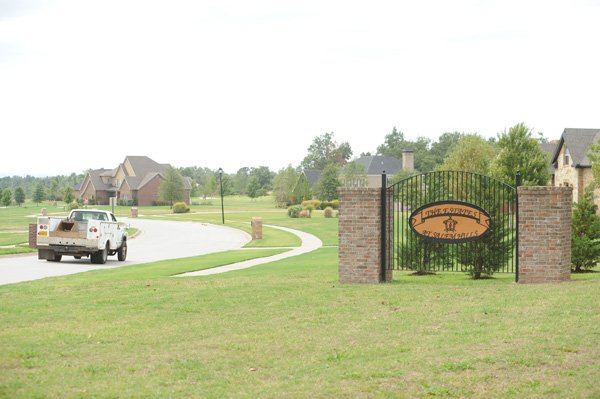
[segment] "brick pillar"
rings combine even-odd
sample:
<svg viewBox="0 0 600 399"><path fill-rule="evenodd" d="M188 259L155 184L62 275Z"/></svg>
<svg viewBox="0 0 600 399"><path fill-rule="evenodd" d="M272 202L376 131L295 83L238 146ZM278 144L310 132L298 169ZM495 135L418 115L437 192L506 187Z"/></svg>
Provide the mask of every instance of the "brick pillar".
<svg viewBox="0 0 600 399"><path fill-rule="evenodd" d="M572 205L572 187L547 187L518 187L519 206L519 283L545 283L566 281L570 279L571 263L571 227Z"/></svg>
<svg viewBox="0 0 600 399"><path fill-rule="evenodd" d="M28 233L29 247L32 248L37 248L37 224L29 224Z"/></svg>
<svg viewBox="0 0 600 399"><path fill-rule="evenodd" d="M344 187L338 189L340 201L339 224L339 278L341 283L378 283L392 280L392 270L386 270L383 280L381 274L381 188L348 188Z"/></svg>
<svg viewBox="0 0 600 399"><path fill-rule="evenodd" d="M260 217L253 217L251 221L252 233L252 240L259 240L263 238L263 225L262 218Z"/></svg>

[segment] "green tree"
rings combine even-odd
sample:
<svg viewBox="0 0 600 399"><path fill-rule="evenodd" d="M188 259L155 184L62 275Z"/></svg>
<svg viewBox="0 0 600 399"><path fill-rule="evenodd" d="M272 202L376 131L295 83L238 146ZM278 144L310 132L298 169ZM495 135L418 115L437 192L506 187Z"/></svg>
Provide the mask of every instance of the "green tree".
<svg viewBox="0 0 600 399"><path fill-rule="evenodd" d="M339 172L338 168L335 164L331 163L326 166L316 184L315 193L320 200L330 201L338 198L337 189L341 186L340 182L338 178Z"/></svg>
<svg viewBox="0 0 600 399"><path fill-rule="evenodd" d="M448 155L441 166L441 170L449 170L464 171L489 175L491 164L494 160L496 153L493 145L477 134L469 134L461 137L454 148Z"/></svg>
<svg viewBox="0 0 600 399"><path fill-rule="evenodd" d="M12 203L12 194L11 190L7 188L8 189L3 189L1 201L2 199L2 204L7 207Z"/></svg>
<svg viewBox="0 0 600 399"><path fill-rule="evenodd" d="M72 203L74 200L74 191L72 186L69 185L65 187L63 191L63 201L68 204Z"/></svg>
<svg viewBox="0 0 600 399"><path fill-rule="evenodd" d="M42 183L38 182L35 187L32 199L37 204L38 204L45 200L46 196L44 187Z"/></svg>
<svg viewBox="0 0 600 399"><path fill-rule="evenodd" d="M17 187L14 195L15 203L20 207L25 201L25 193L22 187Z"/></svg>
<svg viewBox="0 0 600 399"><path fill-rule="evenodd" d="M428 172L433 170L437 166L435 158L430 152L431 140L425 137L418 137L416 141L407 140L404 135L405 134L394 127L391 133L385 136L384 144L378 146L377 153L381 155L390 156L402 160L402 152L406 149L411 149L414 151L415 165L415 169L422 172Z"/></svg>
<svg viewBox="0 0 600 399"><path fill-rule="evenodd" d="M58 193L59 195L60 187L60 177L53 177L50 182L49 199L56 201L60 199Z"/></svg>
<svg viewBox="0 0 600 399"><path fill-rule="evenodd" d="M598 209L594 202L594 184L590 184L585 190L582 198L574 206L572 214L571 259L572 269L575 273L595 267L600 261L600 218L597 213Z"/></svg>
<svg viewBox="0 0 600 399"><path fill-rule="evenodd" d="M312 169L323 170L330 162L339 166L345 165L352 155L352 150L348 142L343 142L339 144L334 140L334 133L332 132L315 137L308 149L308 153L301 163L302 169Z"/></svg>
<svg viewBox="0 0 600 399"><path fill-rule="evenodd" d="M301 173L298 178L293 190L292 204L298 204L305 200L310 200L312 197L312 191L311 186L305 173Z"/></svg>
<svg viewBox="0 0 600 399"><path fill-rule="evenodd" d="M247 193L246 190L248 186L250 168L244 167L238 170L234 178L234 187L237 193L241 195L245 195Z"/></svg>
<svg viewBox="0 0 600 399"><path fill-rule="evenodd" d="M264 195L264 191L261 187L259 179L257 176L251 176L249 180L248 186L246 192L247 190L247 195L252 199L254 199Z"/></svg>
<svg viewBox="0 0 600 399"><path fill-rule="evenodd" d="M366 172L366 168L362 164L352 161L345 165L341 172L341 177L340 182L342 186L349 187L365 187L368 185L368 181Z"/></svg>
<svg viewBox="0 0 600 399"><path fill-rule="evenodd" d="M299 178L299 174L290 164L288 167L279 171L273 180L273 192L277 206L280 207L286 207L295 202L295 199L293 193L294 188Z"/></svg>
<svg viewBox="0 0 600 399"><path fill-rule="evenodd" d="M271 172L267 166L258 166L260 167L250 169L248 174L249 178L256 177L260 186L260 187L263 192L263 194L272 189L272 181L276 173Z"/></svg>
<svg viewBox="0 0 600 399"><path fill-rule="evenodd" d="M200 192L205 200L209 196L213 196L217 191L217 179L215 175L216 174L212 174L208 176L207 176L204 183L200 188Z"/></svg>
<svg viewBox="0 0 600 399"><path fill-rule="evenodd" d="M520 171L522 176L521 185L538 186L543 186L548 184L550 177L548 171L548 160L546 155L541 149L537 141L533 136L532 131L523 123L519 123L508 130L498 134L498 140L497 144L499 151L497 156L492 163L491 168L492 175L496 178L507 183L511 183L515 181L516 172Z"/></svg>
<svg viewBox="0 0 600 399"><path fill-rule="evenodd" d="M171 166L168 166L164 173L164 179L161 183L159 189L159 195L162 201L168 202L171 209L174 202L182 201L184 197L184 192L185 186L183 177L179 171Z"/></svg>
<svg viewBox="0 0 600 399"><path fill-rule="evenodd" d="M465 134L460 132L454 132L450 133L445 133L440 136L437 141L433 142L429 151L432 159L436 166L437 167L442 164L453 150L458 143Z"/></svg>

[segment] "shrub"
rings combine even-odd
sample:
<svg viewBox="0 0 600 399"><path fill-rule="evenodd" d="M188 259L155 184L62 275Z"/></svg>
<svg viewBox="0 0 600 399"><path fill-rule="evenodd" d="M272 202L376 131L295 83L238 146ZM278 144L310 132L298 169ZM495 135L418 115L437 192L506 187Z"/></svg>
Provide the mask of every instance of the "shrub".
<svg viewBox="0 0 600 399"><path fill-rule="evenodd" d="M303 209L302 206L298 205L296 205L288 207L288 216L292 218L298 218L300 213Z"/></svg>
<svg viewBox="0 0 600 399"><path fill-rule="evenodd" d="M328 207L332 207L333 209L333 205L332 202L326 201L322 201L320 205L320 209L323 210Z"/></svg>
<svg viewBox="0 0 600 399"><path fill-rule="evenodd" d="M594 186L590 185L585 190L584 195L574 207L572 213L572 229L571 246L572 250L571 257L571 268L573 272L580 272L595 267L600 260L600 218L597 214L597 207L594 202Z"/></svg>
<svg viewBox="0 0 600 399"><path fill-rule="evenodd" d="M340 205L340 201L336 199L337 200L333 200L331 201L332 207L333 209L338 210Z"/></svg>
<svg viewBox="0 0 600 399"><path fill-rule="evenodd" d="M173 205L173 213L186 213L190 211L190 208L183 202L178 202Z"/></svg>
<svg viewBox="0 0 600 399"><path fill-rule="evenodd" d="M315 207L311 205L306 205L304 209L309 212L309 215L311 215L313 210L315 209Z"/></svg>
<svg viewBox="0 0 600 399"><path fill-rule="evenodd" d="M317 199L312 199L314 200L308 200L302 201L301 205L306 208L309 206L312 206L314 210L315 209L321 209L320 207L321 201Z"/></svg>
<svg viewBox="0 0 600 399"><path fill-rule="evenodd" d="M310 218L311 216L309 211L305 209L299 212L299 217L302 218Z"/></svg>
<svg viewBox="0 0 600 399"><path fill-rule="evenodd" d="M71 210L80 208L80 204L76 201L72 201L74 202L68 203L66 207L68 211L72 211Z"/></svg>
<svg viewBox="0 0 600 399"><path fill-rule="evenodd" d="M332 218L334 213L332 207L328 207L324 209L324 213L323 213L325 218Z"/></svg>

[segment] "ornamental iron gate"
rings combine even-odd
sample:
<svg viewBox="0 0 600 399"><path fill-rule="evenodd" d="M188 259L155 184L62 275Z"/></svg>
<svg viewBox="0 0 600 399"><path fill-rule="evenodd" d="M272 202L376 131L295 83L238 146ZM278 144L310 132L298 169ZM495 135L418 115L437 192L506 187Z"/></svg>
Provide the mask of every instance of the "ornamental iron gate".
<svg viewBox="0 0 600 399"><path fill-rule="evenodd" d="M493 178L475 173L456 171L438 171L412 176L386 187L386 176L382 174L382 274L386 269L409 270L421 272L449 271L468 272L478 276L495 272L515 273L518 281L518 237L517 233L518 217L517 188L521 177L517 175L515 187Z"/></svg>

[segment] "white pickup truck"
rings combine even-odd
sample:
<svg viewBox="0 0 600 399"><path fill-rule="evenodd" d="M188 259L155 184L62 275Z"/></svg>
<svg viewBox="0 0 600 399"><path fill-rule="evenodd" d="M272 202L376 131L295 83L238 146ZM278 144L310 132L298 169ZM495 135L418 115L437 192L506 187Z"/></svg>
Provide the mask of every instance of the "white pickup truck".
<svg viewBox="0 0 600 399"><path fill-rule="evenodd" d="M63 255L74 256L76 260L89 255L93 264L105 264L109 255L117 254L119 261L125 261L127 254L127 228L126 224L118 222L112 212L94 209L76 209L71 211L68 217L39 217L37 223L37 237L38 259L45 259L49 261L60 262Z"/></svg>

